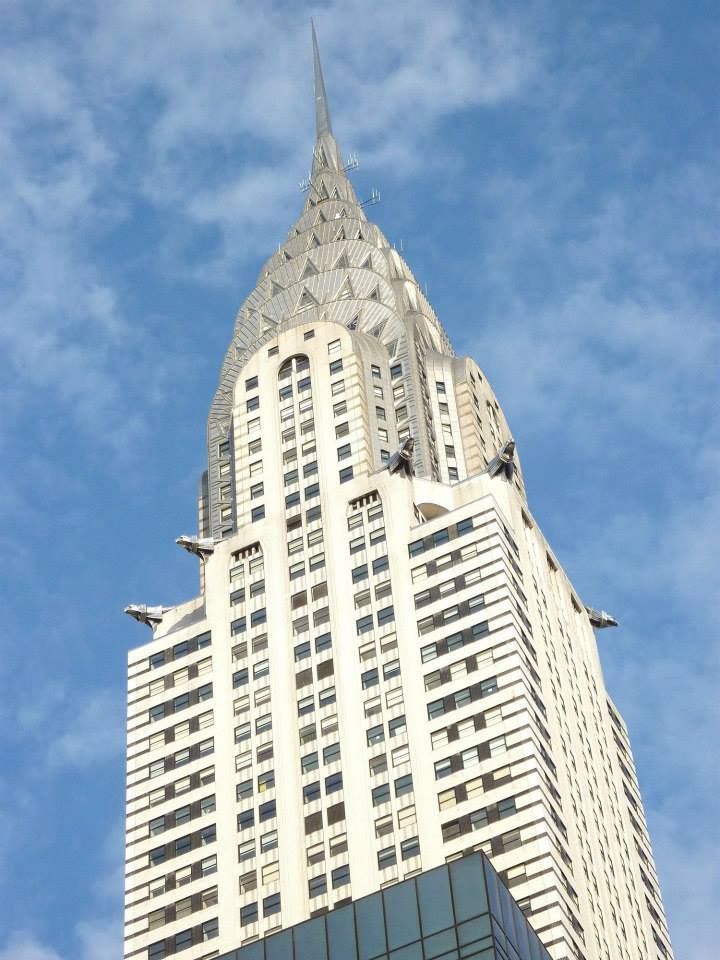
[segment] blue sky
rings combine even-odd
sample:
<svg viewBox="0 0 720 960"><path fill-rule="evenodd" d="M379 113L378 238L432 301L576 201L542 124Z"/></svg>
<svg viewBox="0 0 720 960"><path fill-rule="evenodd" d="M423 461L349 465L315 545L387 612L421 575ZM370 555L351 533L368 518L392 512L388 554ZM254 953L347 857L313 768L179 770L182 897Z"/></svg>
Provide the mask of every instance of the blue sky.
<svg viewBox="0 0 720 960"><path fill-rule="evenodd" d="M175 603L196 593L196 564L172 540L195 529L196 483L203 467L205 419L237 307L300 209L313 136L309 17L317 21L335 130L344 149L359 152L358 193L382 192L372 215L404 253L457 347L476 358L497 390L518 440L532 508L585 601L612 611L622 627L599 636L608 685L629 723L677 955L707 960L717 957L718 868L718 550L720 439L718 432L720 142L717 104L720 19L713 3L509 3L415 0L284 3L267 0L127 0L123 3L5 0L0 9L0 404L2 619L0 726L0 960L113 960L121 954L122 820L125 656L146 634L120 612L127 601Z"/></svg>

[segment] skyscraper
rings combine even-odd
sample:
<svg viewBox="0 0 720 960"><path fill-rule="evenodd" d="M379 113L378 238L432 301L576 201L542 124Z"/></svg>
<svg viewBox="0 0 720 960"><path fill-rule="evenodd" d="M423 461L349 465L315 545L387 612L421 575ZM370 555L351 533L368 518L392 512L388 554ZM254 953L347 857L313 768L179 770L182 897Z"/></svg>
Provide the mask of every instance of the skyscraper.
<svg viewBox="0 0 720 960"><path fill-rule="evenodd" d="M201 594L175 608L132 606L127 611L153 628L152 639L129 655L126 917L126 957L160 958L182 951L189 960L212 957L474 851L487 853L554 958L670 958L672 954L626 728L605 689L593 630L615 624L607 614L584 606L530 513L512 433L485 375L471 358L459 358L407 265L359 204L333 133L318 52L313 35L317 138L303 211L238 312L208 420L208 469L200 486L198 535L177 541L201 560Z"/></svg>

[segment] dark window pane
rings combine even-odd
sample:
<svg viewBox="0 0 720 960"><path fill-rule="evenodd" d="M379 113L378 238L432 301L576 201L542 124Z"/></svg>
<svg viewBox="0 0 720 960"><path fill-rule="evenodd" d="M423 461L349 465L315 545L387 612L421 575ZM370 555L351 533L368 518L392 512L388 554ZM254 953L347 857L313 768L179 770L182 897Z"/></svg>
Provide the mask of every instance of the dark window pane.
<svg viewBox="0 0 720 960"><path fill-rule="evenodd" d="M306 957L315 960L326 960L327 956L324 917L320 916L294 927L295 952L298 957Z"/></svg>
<svg viewBox="0 0 720 960"><path fill-rule="evenodd" d="M293 960L292 947L292 931L288 929L265 939L265 952L266 960Z"/></svg>
<svg viewBox="0 0 720 960"><path fill-rule="evenodd" d="M427 936L454 925L448 872L446 867L441 867L416 877L423 935Z"/></svg>
<svg viewBox="0 0 720 960"><path fill-rule="evenodd" d="M452 862L449 866L456 918L458 922L468 919L488 911L487 898L481 861L479 857L466 857Z"/></svg>
<svg viewBox="0 0 720 960"><path fill-rule="evenodd" d="M390 960L422 960L422 952L421 945L419 942L402 948L391 953L390 956Z"/></svg>
<svg viewBox="0 0 720 960"><path fill-rule="evenodd" d="M454 928L447 930L424 939L424 949L426 960L445 955L444 959L454 956L458 953L450 954L447 952L456 950L456 936Z"/></svg>
<svg viewBox="0 0 720 960"><path fill-rule="evenodd" d="M378 894L356 901L355 906L358 935L358 944L359 960L368 960L386 952L382 899Z"/></svg>
<svg viewBox="0 0 720 960"><path fill-rule="evenodd" d="M352 906L347 906L331 911L327 916L327 927L329 954L329 960L354 960L356 954L355 945L355 929Z"/></svg>
<svg viewBox="0 0 720 960"><path fill-rule="evenodd" d="M419 922L414 884L410 883L405 883L386 889L383 893L387 926L388 948L391 950L419 939L420 935Z"/></svg>

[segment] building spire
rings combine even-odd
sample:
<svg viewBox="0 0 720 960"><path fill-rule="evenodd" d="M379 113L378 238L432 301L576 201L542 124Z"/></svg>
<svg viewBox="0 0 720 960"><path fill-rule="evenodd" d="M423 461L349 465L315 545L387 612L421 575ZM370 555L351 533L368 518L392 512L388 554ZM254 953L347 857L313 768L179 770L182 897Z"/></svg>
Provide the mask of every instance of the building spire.
<svg viewBox="0 0 720 960"><path fill-rule="evenodd" d="M316 127L316 135L318 140L329 133L332 137L332 129L318 45L314 22L311 20L314 62L314 84Z"/></svg>

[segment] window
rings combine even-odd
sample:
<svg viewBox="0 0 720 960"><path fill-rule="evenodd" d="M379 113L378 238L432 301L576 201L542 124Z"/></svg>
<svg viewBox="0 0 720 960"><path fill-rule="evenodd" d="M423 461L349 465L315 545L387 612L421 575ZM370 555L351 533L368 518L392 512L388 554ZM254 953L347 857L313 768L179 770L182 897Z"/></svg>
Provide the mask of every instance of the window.
<svg viewBox="0 0 720 960"><path fill-rule="evenodd" d="M393 605L378 610L377 615L377 622L380 627L388 623L393 622L395 618Z"/></svg>
<svg viewBox="0 0 720 960"><path fill-rule="evenodd" d="M372 569L374 576L388 569L389 567L389 563L388 556L384 555L376 559L372 563Z"/></svg>
<svg viewBox="0 0 720 960"><path fill-rule="evenodd" d="M314 711L314 697L311 695L299 699L298 703L298 716L306 715Z"/></svg>
<svg viewBox="0 0 720 960"><path fill-rule="evenodd" d="M322 708L335 703L336 699L336 694L335 687L333 686L320 691L318 695L318 699L319 707Z"/></svg>
<svg viewBox="0 0 720 960"><path fill-rule="evenodd" d="M254 389L257 389L258 385L258 376L254 376L245 380L245 387L246 391L250 391Z"/></svg>
<svg viewBox="0 0 720 960"><path fill-rule="evenodd" d="M331 873L331 883L333 889L346 885L350 883L350 867L346 864L333 869Z"/></svg>
<svg viewBox="0 0 720 960"><path fill-rule="evenodd" d="M340 380L335 382L331 384L331 393L333 396L337 396L345 391L345 384L344 380Z"/></svg>
<svg viewBox="0 0 720 960"><path fill-rule="evenodd" d="M246 411L251 412L259 409L260 405L259 396L255 396L247 400L246 405Z"/></svg>
<svg viewBox="0 0 720 960"><path fill-rule="evenodd" d="M252 808L237 814L237 827L238 831L243 831L252 828L254 825L254 811Z"/></svg>
<svg viewBox="0 0 720 960"><path fill-rule="evenodd" d="M383 667L383 678L387 680L400 675L400 663L398 659L387 663Z"/></svg>
<svg viewBox="0 0 720 960"><path fill-rule="evenodd" d="M361 679L362 689L367 689L378 684L379 682L379 673L377 668L373 668L361 674Z"/></svg>
<svg viewBox="0 0 720 960"><path fill-rule="evenodd" d="M259 822L263 822L272 819L276 816L276 800L272 800L260 805L259 810Z"/></svg>
<svg viewBox="0 0 720 960"><path fill-rule="evenodd" d="M347 443L338 447L337 452L337 456L338 460L346 459L351 456L351 444Z"/></svg>
<svg viewBox="0 0 720 960"><path fill-rule="evenodd" d="M325 791L327 795L342 790L343 786L342 773L334 773L325 778Z"/></svg>
<svg viewBox="0 0 720 960"><path fill-rule="evenodd" d="M384 870L396 864L397 860L396 851L394 847L388 847L378 851L377 858L378 867L380 870Z"/></svg>
<svg viewBox="0 0 720 960"><path fill-rule="evenodd" d="M383 742L385 738L383 725L377 725L367 730L366 737L368 746L370 746Z"/></svg>
<svg viewBox="0 0 720 960"><path fill-rule="evenodd" d="M349 423L346 421L336 424L335 431L336 438L340 438L349 434Z"/></svg>
<svg viewBox="0 0 720 960"><path fill-rule="evenodd" d="M388 766L385 753L380 755L369 760L369 768L370 776L376 776L386 771Z"/></svg>
<svg viewBox="0 0 720 960"><path fill-rule="evenodd" d="M356 621L356 631L359 636L373 629L373 619L372 614L370 614L360 618Z"/></svg>
<svg viewBox="0 0 720 960"><path fill-rule="evenodd" d="M389 783L386 783L374 788L371 793L373 806L378 806L390 801L391 797L390 792L390 787Z"/></svg>
<svg viewBox="0 0 720 960"><path fill-rule="evenodd" d="M341 484L347 482L353 478L353 467L346 467L339 471L339 480Z"/></svg>
<svg viewBox="0 0 720 960"><path fill-rule="evenodd" d="M251 522L256 522L263 519L265 516L265 509L264 505L259 505L261 506L256 507L251 510Z"/></svg>
<svg viewBox="0 0 720 960"><path fill-rule="evenodd" d="M323 763L327 765L340 760L340 743L336 743L327 746L323 750Z"/></svg>
<svg viewBox="0 0 720 960"><path fill-rule="evenodd" d="M406 729L406 720L404 715L391 719L388 723L388 731L391 738L395 736Z"/></svg>
<svg viewBox="0 0 720 960"><path fill-rule="evenodd" d="M258 906L257 901L242 907L240 911L240 920L241 926L246 926L257 922L258 918Z"/></svg>
<svg viewBox="0 0 720 960"><path fill-rule="evenodd" d="M200 867L201 876L209 876L217 871L217 855L212 855L201 860Z"/></svg>
<svg viewBox="0 0 720 960"><path fill-rule="evenodd" d="M409 752L409 746L405 745L393 749L392 753L392 765L397 766L409 761L410 757Z"/></svg>
<svg viewBox="0 0 720 960"><path fill-rule="evenodd" d="M257 626L261 624L266 622L267 618L266 612L266 608L260 608L252 613L250 622L252 627Z"/></svg>
<svg viewBox="0 0 720 960"><path fill-rule="evenodd" d="M413 781L411 773L396 779L394 783L395 793L396 797L399 797L413 791Z"/></svg>
<svg viewBox="0 0 720 960"><path fill-rule="evenodd" d="M238 844L238 861L241 862L254 858L255 854L255 843L254 839L251 839Z"/></svg>
<svg viewBox="0 0 720 960"><path fill-rule="evenodd" d="M263 916L266 917L279 913L281 908L281 900L280 893L275 893L268 896L263 899Z"/></svg>
<svg viewBox="0 0 720 960"><path fill-rule="evenodd" d="M332 644L331 633L325 633L318 636L315 640L315 650L317 654L331 648Z"/></svg>
<svg viewBox="0 0 720 960"><path fill-rule="evenodd" d="M294 656L295 662L299 662L310 656L311 652L309 640L299 644L294 647Z"/></svg>
<svg viewBox="0 0 720 960"><path fill-rule="evenodd" d="M265 834L260 837L260 848L261 854L277 847L278 843L277 836L277 831L273 830Z"/></svg>
<svg viewBox="0 0 720 960"><path fill-rule="evenodd" d="M327 877L323 874L319 876L311 878L308 883L308 889L309 897L312 898L322 895L327 891Z"/></svg>
<svg viewBox="0 0 720 960"><path fill-rule="evenodd" d="M258 679L268 675L269 673L269 660L266 659L258 662L254 665L253 670L253 678Z"/></svg>
<svg viewBox="0 0 720 960"><path fill-rule="evenodd" d="M415 836L402 840L400 845L401 851L401 857L403 861L420 855L420 848L419 837Z"/></svg>
<svg viewBox="0 0 720 960"><path fill-rule="evenodd" d="M331 377L335 375L343 370L343 363L342 359L338 359L333 361L329 365L329 371Z"/></svg>

